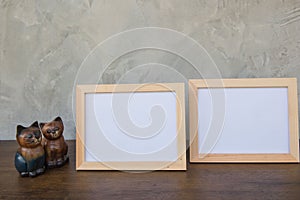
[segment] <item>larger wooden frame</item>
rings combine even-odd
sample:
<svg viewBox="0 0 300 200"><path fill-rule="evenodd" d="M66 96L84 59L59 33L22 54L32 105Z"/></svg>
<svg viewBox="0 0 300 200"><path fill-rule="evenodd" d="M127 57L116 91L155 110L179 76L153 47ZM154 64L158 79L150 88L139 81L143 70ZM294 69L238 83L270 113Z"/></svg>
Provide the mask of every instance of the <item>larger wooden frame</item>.
<svg viewBox="0 0 300 200"><path fill-rule="evenodd" d="M120 84L116 85L112 84L98 85L77 85L76 90L76 170L186 170L186 150L185 127L185 114L184 91L184 83L162 83L160 84ZM176 96L176 114L177 144L177 150L178 154L176 162L165 161L167 162L157 161L141 161L123 162L119 161L109 162L92 162L86 161L85 154L85 119L86 112L85 109L85 98L86 94L111 93L137 93L140 92L175 92Z"/></svg>
<svg viewBox="0 0 300 200"><path fill-rule="evenodd" d="M242 162L253 163L299 163L299 146L298 123L298 110L297 87L297 82L296 78L267 78L257 79L253 79L221 79L191 80L189 82L189 90L190 134L190 162L195 163L238 163ZM219 153L208 153L205 155L200 155L198 128L199 123L198 120L198 91L202 88L208 89L221 88L287 88L288 104L288 124L289 134L287 132L289 144L289 153L278 154L276 153L245 154Z"/></svg>

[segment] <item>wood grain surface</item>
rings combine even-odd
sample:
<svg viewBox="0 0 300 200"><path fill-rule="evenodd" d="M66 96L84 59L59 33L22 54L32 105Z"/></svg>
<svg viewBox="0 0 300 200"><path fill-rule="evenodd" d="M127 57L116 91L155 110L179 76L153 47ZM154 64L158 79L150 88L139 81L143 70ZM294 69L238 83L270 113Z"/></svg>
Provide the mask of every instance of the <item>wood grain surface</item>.
<svg viewBox="0 0 300 200"><path fill-rule="evenodd" d="M14 141L0 141L0 199L99 199L208 199L228 199L232 200L239 199L282 199L286 200L295 199L300 200L300 164L188 164L188 169L186 172L182 171L161 171L142 173L131 173L115 171L75 171L75 141L68 141L70 158L70 163L60 168L47 170L45 174L35 178L21 178L14 167L14 155L18 144Z"/></svg>

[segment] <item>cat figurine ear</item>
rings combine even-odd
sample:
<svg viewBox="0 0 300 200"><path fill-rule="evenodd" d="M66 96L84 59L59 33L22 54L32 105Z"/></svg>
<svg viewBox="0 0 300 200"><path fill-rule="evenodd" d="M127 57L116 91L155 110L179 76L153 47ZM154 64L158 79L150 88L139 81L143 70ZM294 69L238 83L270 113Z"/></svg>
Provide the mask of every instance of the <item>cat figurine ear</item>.
<svg viewBox="0 0 300 200"><path fill-rule="evenodd" d="M31 127L35 127L39 128L39 126L38 121L36 121L29 126Z"/></svg>
<svg viewBox="0 0 300 200"><path fill-rule="evenodd" d="M61 116L60 118L59 116L57 117L52 121L61 121L62 122Z"/></svg>
<svg viewBox="0 0 300 200"><path fill-rule="evenodd" d="M40 130L41 129L44 127L45 123L39 123Z"/></svg>
<svg viewBox="0 0 300 200"><path fill-rule="evenodd" d="M20 143L19 138L19 136L24 129L26 129L26 127L24 127L21 125L17 125L16 135L16 139L18 143Z"/></svg>
<svg viewBox="0 0 300 200"><path fill-rule="evenodd" d="M15 167L22 177L27 176L34 177L43 173L45 169L45 152L43 146L41 145L42 137L37 121L36 121L28 127L25 127L19 124L16 129L16 137L19 147L15 155Z"/></svg>
<svg viewBox="0 0 300 200"><path fill-rule="evenodd" d="M18 137L18 134L19 136L22 131L23 130L27 128L25 127L24 127L21 125L17 125L16 137Z"/></svg>

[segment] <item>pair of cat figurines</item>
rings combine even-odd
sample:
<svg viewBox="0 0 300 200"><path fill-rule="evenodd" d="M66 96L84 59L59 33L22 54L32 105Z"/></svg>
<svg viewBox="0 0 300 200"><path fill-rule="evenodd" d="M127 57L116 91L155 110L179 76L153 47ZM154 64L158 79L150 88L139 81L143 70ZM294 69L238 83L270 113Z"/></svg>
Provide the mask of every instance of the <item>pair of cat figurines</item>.
<svg viewBox="0 0 300 200"><path fill-rule="evenodd" d="M24 127L20 125L17 126L17 130L16 137L19 147L16 153L15 158L15 167L22 177L28 176L33 177L44 173L46 167L51 168L63 166L69 159L67 154L68 150L68 146L64 139L63 135L64 126L61 118L57 117L52 121L48 123L38 123L37 121L28 127Z"/></svg>

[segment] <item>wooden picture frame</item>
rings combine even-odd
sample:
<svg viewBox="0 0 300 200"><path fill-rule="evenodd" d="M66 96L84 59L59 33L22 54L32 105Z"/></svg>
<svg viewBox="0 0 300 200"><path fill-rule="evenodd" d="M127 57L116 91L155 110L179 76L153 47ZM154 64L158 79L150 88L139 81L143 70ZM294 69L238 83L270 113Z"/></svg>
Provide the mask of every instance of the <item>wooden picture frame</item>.
<svg viewBox="0 0 300 200"><path fill-rule="evenodd" d="M76 90L76 170L186 170L186 153L185 120L184 83L158 83L156 84L118 84L96 85L77 85ZM134 128L127 131L127 125L133 121L144 121L150 118L150 123L149 127L156 123L164 122L160 129L156 132L150 128L148 129L139 125L137 134L132 136L130 131L134 132ZM118 109L122 109L120 103L115 101L123 101L122 97L126 98L128 112L137 114L129 121L123 121L122 114ZM139 134L147 134L145 130L149 130L146 137L138 135ZM125 129L119 127L120 123ZM118 117L122 119L118 121Z"/></svg>
<svg viewBox="0 0 300 200"><path fill-rule="evenodd" d="M189 82L190 150L190 162L195 163L299 163L299 158L298 111L297 86L297 78L266 78L258 79L254 78L252 79L221 79L191 80Z"/></svg>

